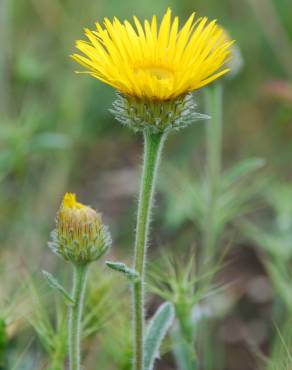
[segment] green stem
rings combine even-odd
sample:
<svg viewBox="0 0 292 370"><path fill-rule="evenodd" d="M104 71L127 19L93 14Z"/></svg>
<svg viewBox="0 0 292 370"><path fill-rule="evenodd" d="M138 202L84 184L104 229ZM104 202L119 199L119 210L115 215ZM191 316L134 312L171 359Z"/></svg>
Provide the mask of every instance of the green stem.
<svg viewBox="0 0 292 370"><path fill-rule="evenodd" d="M205 263L211 263L214 261L216 250L217 237L216 224L216 218L218 193L220 185L221 164L222 158L222 101L223 89L221 83L216 83L206 89L206 99L207 111L211 118L207 123L206 141L207 153L207 207L204 231L204 240L202 264L205 268Z"/></svg>
<svg viewBox="0 0 292 370"><path fill-rule="evenodd" d="M72 297L75 303L75 305L69 308L69 317L68 338L69 352L70 370L81 370L80 360L81 361L80 350L81 322L83 306L87 274L88 266L86 265L74 265L74 273L73 284Z"/></svg>
<svg viewBox="0 0 292 370"><path fill-rule="evenodd" d="M195 350L194 333L194 326L192 320L192 306L184 302L181 303L176 305L176 316L178 321L179 327L178 329L180 333L180 346L184 356L183 361L182 368L186 370L197 370L197 358Z"/></svg>
<svg viewBox="0 0 292 370"><path fill-rule="evenodd" d="M6 323L4 319L2 318L0 318L0 370L3 370L7 368L6 354L7 340Z"/></svg>
<svg viewBox="0 0 292 370"><path fill-rule="evenodd" d="M134 366L135 370L143 370L143 347L144 325L144 282L145 270L146 254L153 198L156 176L161 153L166 136L166 134L152 134L146 131L144 133L144 153L142 177L141 181L138 208L136 231L134 265L134 269L139 273L140 277L139 281L135 282L133 288L134 314L134 347L135 351Z"/></svg>
<svg viewBox="0 0 292 370"><path fill-rule="evenodd" d="M0 112L3 113L8 110L9 102L9 95L10 91L9 80L9 61L10 57L11 33L11 2L8 0L0 0L0 41L1 45L0 62Z"/></svg>
<svg viewBox="0 0 292 370"><path fill-rule="evenodd" d="M65 345L64 347L64 343L58 343L55 348L53 353L51 355L51 359L50 368L49 366L48 370L63 370L64 368L64 364L66 356L67 350L67 346Z"/></svg>
<svg viewBox="0 0 292 370"><path fill-rule="evenodd" d="M207 111L211 118L207 123L206 142L207 155L206 164L207 179L206 183L207 187L207 205L204 229L203 232L203 244L200 268L202 273L208 265L212 270L216 262L218 237L217 224L217 218L218 196L220 189L220 183L222 160L222 122L223 100L223 86L219 83L215 83L206 89L206 101ZM200 326L200 331L204 334L203 359L204 367L207 370L214 368L214 361L210 355L213 348L212 327L208 321L203 321ZM212 274L206 279L204 279L202 290L208 290L213 278Z"/></svg>
<svg viewBox="0 0 292 370"><path fill-rule="evenodd" d="M64 358L61 356L54 356L54 359L53 357L52 362L48 370L63 370L64 366Z"/></svg>

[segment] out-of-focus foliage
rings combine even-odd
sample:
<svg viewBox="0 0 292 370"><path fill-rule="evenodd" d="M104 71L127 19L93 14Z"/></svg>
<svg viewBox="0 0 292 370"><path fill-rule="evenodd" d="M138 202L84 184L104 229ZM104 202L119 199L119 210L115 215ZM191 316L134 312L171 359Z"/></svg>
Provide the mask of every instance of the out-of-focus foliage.
<svg viewBox="0 0 292 370"><path fill-rule="evenodd" d="M188 174L187 170L183 171L173 168L169 168L168 173L163 184L163 190L166 195L167 203L166 216L169 227L177 228L187 221L193 221L202 230L206 221L207 206L206 179L199 176ZM240 162L235 165L230 169L226 170L222 175L221 184L218 196L218 206L216 210L216 220L215 231L217 238L222 232L226 225L245 213L252 210L256 204L250 200L256 195L261 184L254 179L253 173L263 166L263 160L254 158Z"/></svg>
<svg viewBox="0 0 292 370"><path fill-rule="evenodd" d="M272 182L263 194L264 198L271 209L273 217L265 221L263 225L259 225L249 222L244 222L241 226L242 231L258 245L264 252L263 259L274 286L276 292L284 303L290 313L292 309L291 290L291 283L292 243L292 208L291 204L292 190L291 184Z"/></svg>

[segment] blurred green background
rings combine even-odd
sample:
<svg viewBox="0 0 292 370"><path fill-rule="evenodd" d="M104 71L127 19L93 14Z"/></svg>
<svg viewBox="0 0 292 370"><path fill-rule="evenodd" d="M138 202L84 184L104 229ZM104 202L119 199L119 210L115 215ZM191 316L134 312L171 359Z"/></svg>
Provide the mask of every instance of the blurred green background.
<svg viewBox="0 0 292 370"><path fill-rule="evenodd" d="M73 74L81 68L68 57L74 52L74 41L83 37L83 27L94 28L94 21L102 21L103 17L131 18L132 14L144 18L156 13L160 18L168 6L184 20L194 11L211 19L216 18L235 40L240 48L244 62L243 69L235 79L225 81L223 164L227 167L246 157L265 158L266 164L258 182L272 181L292 183L291 161L292 117L292 0L149 0L145 1L129 0L0 0L0 199L1 297L3 317L7 318L8 326L9 358L15 369L46 369L45 355L34 331L22 323L32 312L27 295L22 289L22 281L31 273L36 280L41 280L41 269L56 270L62 269L62 263L52 256L46 245L63 194L67 191L76 192L83 203L92 205L102 212L106 221L111 227L114 241L113 258L129 258L135 218L135 210L141 154L141 138L119 125L109 112L115 92L109 87L87 76ZM225 273L227 281L237 281L243 276L247 289L233 294L244 301L221 321L216 328L221 346L226 347L224 370L249 370L260 366L262 358L252 351L243 332L253 329L260 339L256 343L266 355L271 347L270 331L275 332L271 325L271 297L259 302L248 290L258 277L270 288L270 282L262 265L260 249L255 241L244 241L236 235L231 242L239 249ZM176 167L182 177L202 172L204 156L204 122L199 122L169 139L166 151L155 215L153 259L159 246L173 250L184 249L196 242L197 232L183 211L179 218L169 205L169 198L175 203L163 185L169 173ZM273 220L274 211L265 202L258 213L249 217ZM175 369L170 357L159 365L162 370ZM207 113L200 93L196 93L200 112ZM121 369L118 364L108 368ZM45 294L47 288L40 287ZM292 203L292 197L285 200Z"/></svg>

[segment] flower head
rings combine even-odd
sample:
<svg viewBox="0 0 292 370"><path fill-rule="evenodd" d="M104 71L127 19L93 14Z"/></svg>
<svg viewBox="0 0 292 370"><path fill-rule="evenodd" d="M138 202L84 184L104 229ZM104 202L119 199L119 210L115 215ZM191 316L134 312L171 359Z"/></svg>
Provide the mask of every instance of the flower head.
<svg viewBox="0 0 292 370"><path fill-rule="evenodd" d="M111 238L106 226L103 225L101 215L89 206L84 205L76 200L76 195L71 193L66 193L58 213L56 222L57 226L55 230L52 233L52 240L49 245L53 251L67 260L69 260L77 264L85 264L100 258L107 250L111 243Z"/></svg>
<svg viewBox="0 0 292 370"><path fill-rule="evenodd" d="M172 18L170 9L168 8L159 26L155 15L151 21L145 20L144 25L134 16L134 27L127 21L121 22L116 18L111 21L105 17L104 26L96 22L96 30L84 29L89 41L77 41L76 46L84 55L74 54L73 58L87 69L92 76L112 86L126 96L146 101L162 101L173 100L184 95L209 83L228 72L228 68L222 68L229 59L231 42L224 37L222 28L217 25L215 21L209 22L206 17L195 19L194 12L180 30L178 17Z"/></svg>

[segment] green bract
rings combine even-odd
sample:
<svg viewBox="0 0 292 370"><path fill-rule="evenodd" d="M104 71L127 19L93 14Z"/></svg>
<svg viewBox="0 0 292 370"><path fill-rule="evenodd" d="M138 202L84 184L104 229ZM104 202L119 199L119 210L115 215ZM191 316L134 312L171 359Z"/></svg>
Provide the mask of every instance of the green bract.
<svg viewBox="0 0 292 370"><path fill-rule="evenodd" d="M71 233L65 234L60 234L57 229L53 230L51 234L51 242L48 243L49 246L54 253L62 257L66 260L70 261L76 264L86 264L97 260L105 254L108 250L111 245L111 237L107 226L101 224L100 228L94 236L85 233L78 238L73 239Z"/></svg>
<svg viewBox="0 0 292 370"><path fill-rule="evenodd" d="M121 124L127 126L137 132L147 130L151 133L160 133L173 130L178 130L185 127L198 120L210 118L209 116L196 112L196 108L197 106L191 93L173 100L163 101L154 101L142 100L117 93L117 97L113 104L113 108L110 110Z"/></svg>

